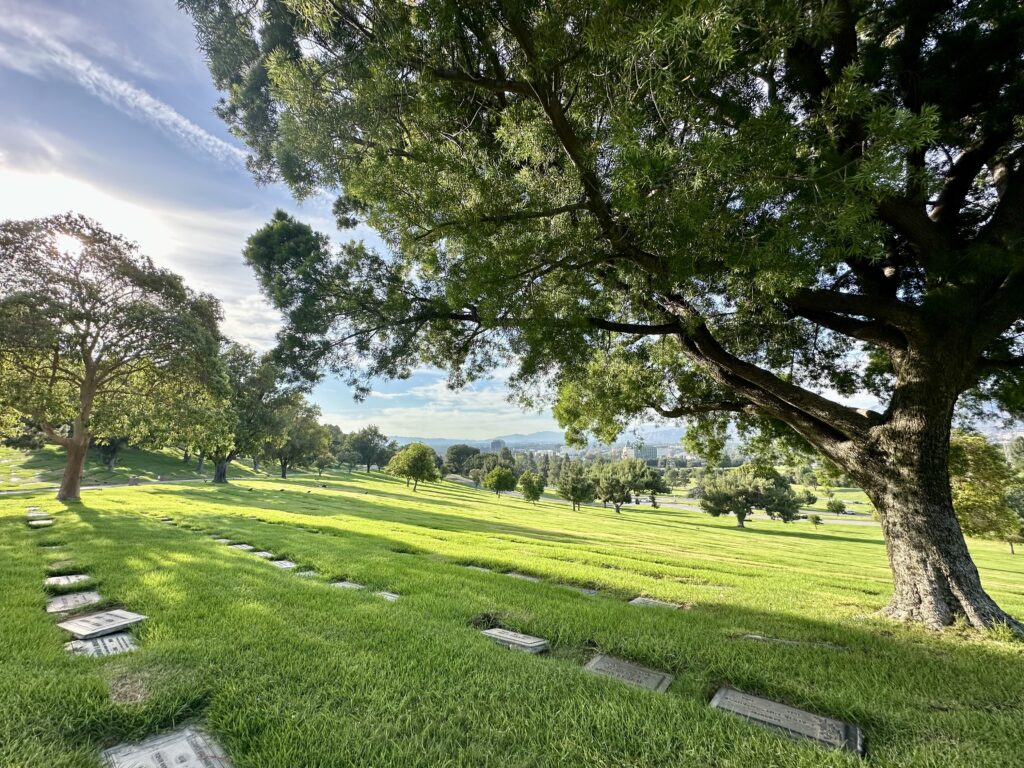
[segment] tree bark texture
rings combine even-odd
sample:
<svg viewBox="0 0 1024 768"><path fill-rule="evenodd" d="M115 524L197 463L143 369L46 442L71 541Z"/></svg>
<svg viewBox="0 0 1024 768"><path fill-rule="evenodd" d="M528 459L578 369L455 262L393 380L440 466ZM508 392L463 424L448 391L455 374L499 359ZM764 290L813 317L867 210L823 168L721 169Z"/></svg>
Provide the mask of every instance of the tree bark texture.
<svg viewBox="0 0 1024 768"><path fill-rule="evenodd" d="M76 436L69 440L65 446L67 454L64 471L60 487L56 498L60 501L78 501L80 496L82 476L88 449L88 438L85 434Z"/></svg>
<svg viewBox="0 0 1024 768"><path fill-rule="evenodd" d="M228 481L227 476L227 472L230 461L231 460L215 461L213 483L222 483L226 484Z"/></svg>

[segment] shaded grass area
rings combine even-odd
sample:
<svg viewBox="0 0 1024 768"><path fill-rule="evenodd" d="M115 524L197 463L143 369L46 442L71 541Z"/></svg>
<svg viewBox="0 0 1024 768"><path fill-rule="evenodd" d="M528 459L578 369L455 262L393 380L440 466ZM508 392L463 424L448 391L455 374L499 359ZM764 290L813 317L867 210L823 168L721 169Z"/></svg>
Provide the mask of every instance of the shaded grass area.
<svg viewBox="0 0 1024 768"><path fill-rule="evenodd" d="M1024 645L955 631L939 635L874 619L890 590L883 543L874 528L761 522L740 532L730 522L680 510L570 511L567 504L529 503L447 483L408 492L402 482L362 473L288 481L244 480L226 488L192 485L105 489L65 507L42 495L0 500L0 663L7 681L0 688L0 766L95 766L98 748L199 718L224 743L238 767L287 765L504 766L853 766L858 758L796 743L713 710L706 703L723 683L860 725L867 734L871 766L967 766L1016 764L1024 715ZM104 598L151 617L135 631L142 647L134 654L106 659L71 658L62 651L62 635L42 609L49 592L41 585L49 563L68 559L56 572L87 571ZM1024 615L1024 557L1012 558L993 543L970 542L987 586L1007 609ZM670 672L677 680L663 696L585 673L581 666L597 650ZM553 652L541 658L508 651L480 637L479 627L498 625L549 639ZM264 548L319 572L306 580L202 535L216 534ZM742 641L747 633L835 643L846 650ZM51 529L32 531L23 522L29 503L57 513ZM624 601L639 594L695 606L684 611L638 608ZM465 563L541 576L539 584L467 569ZM327 581L345 578L368 585L362 592L331 588ZM597 587L599 597L579 595L558 583ZM396 604L372 595L378 588L402 595ZM39 543L64 543L60 550L41 549Z"/></svg>
<svg viewBox="0 0 1024 768"><path fill-rule="evenodd" d="M202 474L197 473L195 457L188 463L183 462L181 450L169 449L154 451L124 448L113 471L107 470L96 449L89 449L85 467L83 485L100 485L126 483L131 475L136 475L145 480L155 480L159 477L170 479L196 479L212 477L213 466L208 461ZM9 490L60 485L65 465L65 451L58 446L50 445L36 451L21 451L0 445L0 490ZM266 476L238 462L234 462L229 468L229 477L238 478Z"/></svg>

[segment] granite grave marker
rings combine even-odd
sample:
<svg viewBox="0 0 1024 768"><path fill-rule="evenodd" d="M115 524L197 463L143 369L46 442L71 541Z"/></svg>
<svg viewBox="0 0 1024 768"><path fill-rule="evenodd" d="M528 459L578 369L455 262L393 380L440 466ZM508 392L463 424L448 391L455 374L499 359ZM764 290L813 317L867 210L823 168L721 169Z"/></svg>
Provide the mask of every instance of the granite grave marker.
<svg viewBox="0 0 1024 768"><path fill-rule="evenodd" d="M146 620L146 616L122 609L116 609L77 617L61 622L57 626L71 633L75 638L80 640L89 639L118 632L134 624Z"/></svg>
<svg viewBox="0 0 1024 768"><path fill-rule="evenodd" d="M849 751L862 756L865 749L863 733L856 725L807 712L772 700L744 693L733 688L723 687L717 691L711 701L711 706L740 716L752 722L778 730L795 739L807 739L826 747Z"/></svg>
<svg viewBox="0 0 1024 768"><path fill-rule="evenodd" d="M508 648L534 654L541 653L548 650L550 646L547 640L501 628L492 628L481 632L495 642Z"/></svg>
<svg viewBox="0 0 1024 768"><path fill-rule="evenodd" d="M151 737L141 742L120 745L103 752L102 756L108 768L232 768L232 764L221 747L206 734L194 728L186 728L180 731Z"/></svg>
<svg viewBox="0 0 1024 768"><path fill-rule="evenodd" d="M672 675L621 659L603 654L598 654L587 663L584 668L590 672L614 678L632 685L658 692L664 692L669 686L673 679Z"/></svg>
<svg viewBox="0 0 1024 768"><path fill-rule="evenodd" d="M104 657L132 651L138 648L133 636L126 632L117 633L85 640L72 640L65 644L65 648L68 652L78 655Z"/></svg>
<svg viewBox="0 0 1024 768"><path fill-rule="evenodd" d="M49 577L44 580L44 585L49 586L68 586L88 580L92 577L86 574L72 574L70 575L65 575Z"/></svg>
<svg viewBox="0 0 1024 768"><path fill-rule="evenodd" d="M679 604L641 596L628 601L630 605L635 605L649 607L667 608L669 609L676 610L681 607Z"/></svg>
<svg viewBox="0 0 1024 768"><path fill-rule="evenodd" d="M95 591L84 591L59 596L51 599L47 602L46 609L46 613L63 613L81 607L96 604L102 600L101 595Z"/></svg>

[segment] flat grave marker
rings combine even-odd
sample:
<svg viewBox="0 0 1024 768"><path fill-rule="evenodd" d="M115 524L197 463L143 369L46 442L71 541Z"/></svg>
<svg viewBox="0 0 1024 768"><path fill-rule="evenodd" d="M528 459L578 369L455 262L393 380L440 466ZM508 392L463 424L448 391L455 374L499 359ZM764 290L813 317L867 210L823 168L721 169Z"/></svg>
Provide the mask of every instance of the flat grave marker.
<svg viewBox="0 0 1024 768"><path fill-rule="evenodd" d="M614 678L626 683L657 692L664 692L674 679L672 675L621 659L603 654L597 654L585 665L584 669L597 674Z"/></svg>
<svg viewBox="0 0 1024 768"><path fill-rule="evenodd" d="M331 586L339 588L359 590L357 589L363 589L364 585L350 581L346 580L331 582Z"/></svg>
<svg viewBox="0 0 1024 768"><path fill-rule="evenodd" d="M102 600L101 595L95 591L86 591L63 595L53 598L47 602L46 609L46 613L63 613L81 607L96 604Z"/></svg>
<svg viewBox="0 0 1024 768"><path fill-rule="evenodd" d="M379 591L374 594L390 602L397 602L400 596L398 594L386 591Z"/></svg>
<svg viewBox="0 0 1024 768"><path fill-rule="evenodd" d="M52 550L61 549L63 545L59 544L51 544L47 545L40 545L40 548L46 550Z"/></svg>
<svg viewBox="0 0 1024 768"><path fill-rule="evenodd" d="M481 633L495 642L508 648L533 654L537 654L549 650L550 646L547 640L501 628L485 629Z"/></svg>
<svg viewBox="0 0 1024 768"><path fill-rule="evenodd" d="M242 551L251 552L255 550L255 547L251 545L242 543L232 544L231 547Z"/></svg>
<svg viewBox="0 0 1024 768"><path fill-rule="evenodd" d="M180 731L151 737L141 742L118 745L103 752L102 757L108 768L183 768L232 768L232 764L221 747L206 734L194 728L186 728Z"/></svg>
<svg viewBox="0 0 1024 768"><path fill-rule="evenodd" d="M254 551L255 556L265 559L271 559L275 557L275 555L268 551Z"/></svg>
<svg viewBox="0 0 1024 768"><path fill-rule="evenodd" d="M681 607L679 604L647 597L639 596L629 601L629 605L635 605L647 607L668 608L668 609L677 610Z"/></svg>
<svg viewBox="0 0 1024 768"><path fill-rule="evenodd" d="M214 542L220 544L230 544L231 540L231 539L220 537L222 538L216 538L215 537Z"/></svg>
<svg viewBox="0 0 1024 768"><path fill-rule="evenodd" d="M146 616L122 609L114 609L84 616L76 617L60 623L57 626L71 633L75 638L80 640L89 639L118 632L134 624L146 620Z"/></svg>
<svg viewBox="0 0 1024 768"><path fill-rule="evenodd" d="M846 647L822 641L804 641L788 639L770 637L757 634L744 634L741 639L752 641L793 646L808 646L824 648L832 650L845 651Z"/></svg>
<svg viewBox="0 0 1024 768"><path fill-rule="evenodd" d="M26 513L26 517L29 519L38 519L45 518L49 517L49 513L43 511L38 509L33 509Z"/></svg>
<svg viewBox="0 0 1024 768"><path fill-rule="evenodd" d="M133 637L126 631L86 640L72 640L65 644L65 650L76 655L93 656L99 657L110 656L132 651L138 647Z"/></svg>
<svg viewBox="0 0 1024 768"><path fill-rule="evenodd" d="M315 570L307 569L295 571L295 575L304 578L313 577L317 575L317 573Z"/></svg>
<svg viewBox="0 0 1024 768"><path fill-rule="evenodd" d="M535 576L512 571L505 573L506 577L507 576L536 583L543 581L540 577Z"/></svg>
<svg viewBox="0 0 1024 768"><path fill-rule="evenodd" d="M28 525L33 528L40 528L52 526L54 522L52 519L37 519L33 520L29 520Z"/></svg>
<svg viewBox="0 0 1024 768"><path fill-rule="evenodd" d="M797 740L806 739L825 747L848 751L863 756L865 749L863 733L856 725L807 712L778 702L748 694L726 686L717 691L711 701L711 706L740 716L752 722L778 730Z"/></svg>
<svg viewBox="0 0 1024 768"><path fill-rule="evenodd" d="M44 585L49 586L69 586L89 580L91 577L86 574L72 574L66 575L48 577L44 581Z"/></svg>
<svg viewBox="0 0 1024 768"><path fill-rule="evenodd" d="M296 563L290 560L286 559L281 559L277 560L271 560L270 563L275 566L281 569L293 569L297 567Z"/></svg>
<svg viewBox="0 0 1024 768"><path fill-rule="evenodd" d="M64 560L55 561L47 564L47 569L51 571L69 567L73 564L73 561L69 559L62 559Z"/></svg>
<svg viewBox="0 0 1024 768"><path fill-rule="evenodd" d="M490 573L492 571L489 569L481 566L475 565L466 565L465 567L469 569L475 570L477 571Z"/></svg>

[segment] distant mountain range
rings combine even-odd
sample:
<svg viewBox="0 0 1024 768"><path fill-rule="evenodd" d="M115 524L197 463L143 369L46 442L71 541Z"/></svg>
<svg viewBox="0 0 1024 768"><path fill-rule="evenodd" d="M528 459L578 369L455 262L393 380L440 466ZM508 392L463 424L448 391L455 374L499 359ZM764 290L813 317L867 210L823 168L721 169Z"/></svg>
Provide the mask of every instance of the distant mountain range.
<svg viewBox="0 0 1024 768"><path fill-rule="evenodd" d="M451 445L464 444L483 449L488 448L493 440L503 440L509 448L552 448L564 444L564 434L557 431L539 431L534 433L501 435L490 439L430 438L407 436L396 436L392 438L402 445L414 442L423 443L437 450L444 450ZM651 427L625 433L613 444L623 446L640 442L655 446L677 445L685 433L685 429L675 428L659 428ZM596 441L591 442L596 445Z"/></svg>

